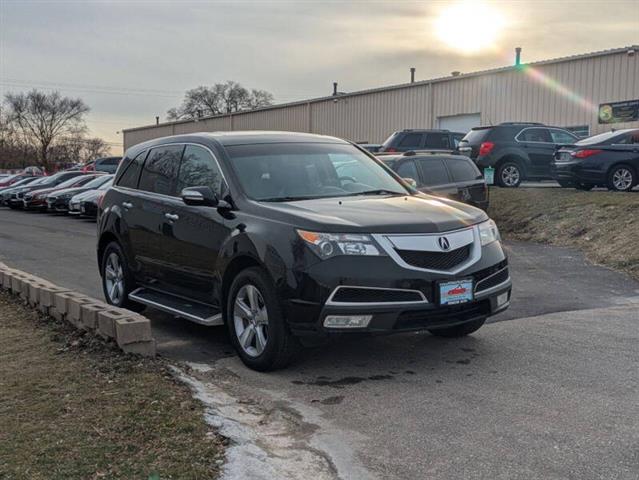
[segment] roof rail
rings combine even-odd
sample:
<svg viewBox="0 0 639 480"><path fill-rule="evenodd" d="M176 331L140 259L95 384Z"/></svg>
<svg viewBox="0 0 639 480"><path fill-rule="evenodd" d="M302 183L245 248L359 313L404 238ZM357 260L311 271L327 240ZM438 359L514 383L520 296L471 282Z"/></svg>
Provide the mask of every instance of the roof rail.
<svg viewBox="0 0 639 480"><path fill-rule="evenodd" d="M451 149L426 149L424 150L410 150L402 153L402 156L414 156L418 154L426 154L430 155L443 154L451 154L455 151Z"/></svg>
<svg viewBox="0 0 639 480"><path fill-rule="evenodd" d="M502 122L497 125L534 125L545 126L545 124L537 122Z"/></svg>

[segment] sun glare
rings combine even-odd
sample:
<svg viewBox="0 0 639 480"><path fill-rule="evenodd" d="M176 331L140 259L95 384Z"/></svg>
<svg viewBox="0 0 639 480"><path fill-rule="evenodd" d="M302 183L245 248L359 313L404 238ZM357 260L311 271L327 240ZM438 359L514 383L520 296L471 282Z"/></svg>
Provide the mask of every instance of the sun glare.
<svg viewBox="0 0 639 480"><path fill-rule="evenodd" d="M436 20L436 32L439 39L449 47L462 52L470 54L493 48L500 35L505 23L504 15L488 3L481 1L464 0L444 8Z"/></svg>

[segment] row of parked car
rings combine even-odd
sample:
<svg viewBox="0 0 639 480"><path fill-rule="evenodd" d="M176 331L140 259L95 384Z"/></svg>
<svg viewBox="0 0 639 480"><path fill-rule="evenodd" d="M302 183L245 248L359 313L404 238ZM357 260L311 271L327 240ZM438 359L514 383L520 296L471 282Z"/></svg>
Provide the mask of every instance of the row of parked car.
<svg viewBox="0 0 639 480"><path fill-rule="evenodd" d="M381 145L361 145L382 159L387 155L395 155L413 151L440 151L466 155L482 170L489 167L495 170L495 183L502 187L516 188L525 180L541 180L554 179L563 187L570 187L585 190L601 187L616 191L629 191L639 184L639 129L627 129L608 132L582 139L564 129L531 122L508 122L497 125L472 128L467 134L442 130L406 130L395 132Z"/></svg>
<svg viewBox="0 0 639 480"><path fill-rule="evenodd" d="M18 209L57 213L65 213L81 217L97 218L98 200L111 185L113 181L113 175L103 172L88 172L81 170L70 170L59 172L50 176L34 176L26 174L19 174L7 179L1 179L5 185L0 187L0 206L7 206L13 209Z"/></svg>

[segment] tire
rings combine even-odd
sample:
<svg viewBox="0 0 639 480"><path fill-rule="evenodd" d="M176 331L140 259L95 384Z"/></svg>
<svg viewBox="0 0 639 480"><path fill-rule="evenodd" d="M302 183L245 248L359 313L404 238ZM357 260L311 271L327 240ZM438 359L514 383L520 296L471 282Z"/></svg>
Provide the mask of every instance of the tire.
<svg viewBox="0 0 639 480"><path fill-rule="evenodd" d="M450 338L455 338L465 336L470 334L476 331L483 326L486 320L484 317L480 319L454 326L445 328L428 330L432 335L441 337Z"/></svg>
<svg viewBox="0 0 639 480"><path fill-rule="evenodd" d="M140 312L146 308L144 305L129 300L128 296L130 292L134 290L136 286L122 250L119 244L115 242L111 242L106 247L103 254L100 269L102 281L103 294L108 304L138 312ZM118 294L114 295L113 288L114 282L121 282L117 288ZM113 273L107 273L107 266L115 273L116 277L113 277ZM117 265L114 263L117 257Z"/></svg>
<svg viewBox="0 0 639 480"><path fill-rule="evenodd" d="M615 166L609 171L607 185L609 190L626 192L631 190L637 183L637 172L629 165L622 164Z"/></svg>
<svg viewBox="0 0 639 480"><path fill-rule="evenodd" d="M595 185L591 184L587 184L581 183L575 186L576 189L584 191L589 191L593 189Z"/></svg>
<svg viewBox="0 0 639 480"><path fill-rule="evenodd" d="M575 188L576 186L576 184L572 182L563 180L557 180L557 182L560 186L562 188Z"/></svg>
<svg viewBox="0 0 639 480"><path fill-rule="evenodd" d="M234 279L229 289L226 306L226 322L231 341L241 360L249 368L259 371L269 371L282 368L289 364L301 348L297 338L293 337L286 324L273 282L260 267L251 267L240 272Z"/></svg>
<svg viewBox="0 0 639 480"><path fill-rule="evenodd" d="M505 161L498 166L496 173L496 181L498 186L506 188L515 188L519 186L523 178L523 170L519 163L512 161Z"/></svg>

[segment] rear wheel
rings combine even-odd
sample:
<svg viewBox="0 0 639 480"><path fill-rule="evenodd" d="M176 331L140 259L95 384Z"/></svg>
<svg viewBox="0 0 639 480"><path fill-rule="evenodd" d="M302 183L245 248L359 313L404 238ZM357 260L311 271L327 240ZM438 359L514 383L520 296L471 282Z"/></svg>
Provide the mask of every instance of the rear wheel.
<svg viewBox="0 0 639 480"><path fill-rule="evenodd" d="M637 182L636 174L633 168L627 165L617 165L611 169L608 175L608 189L615 191L629 191L634 187Z"/></svg>
<svg viewBox="0 0 639 480"><path fill-rule="evenodd" d="M231 340L238 354L245 365L255 370L262 371L269 371L285 367L293 358L298 351L300 346L299 342L289 331L282 313L273 282L260 267L252 267L240 272L232 282L227 300L226 313L226 320Z"/></svg>
<svg viewBox="0 0 639 480"><path fill-rule="evenodd" d="M473 320L473 321L458 325L455 326L429 330L432 335L437 336L449 338L453 338L465 336L470 334L476 331L483 326L486 320L485 318L481 318L483 319Z"/></svg>
<svg viewBox="0 0 639 480"><path fill-rule="evenodd" d="M119 244L115 242L111 242L106 247L103 254L101 269L103 293L108 303L115 306L128 309L137 312L144 310L145 306L129 300L128 295L136 287L127 264L126 259Z"/></svg>
<svg viewBox="0 0 639 480"><path fill-rule="evenodd" d="M509 188L515 188L519 186L523 178L523 171L518 163L511 161L506 161L498 167L496 174L497 174L496 182L499 186Z"/></svg>

